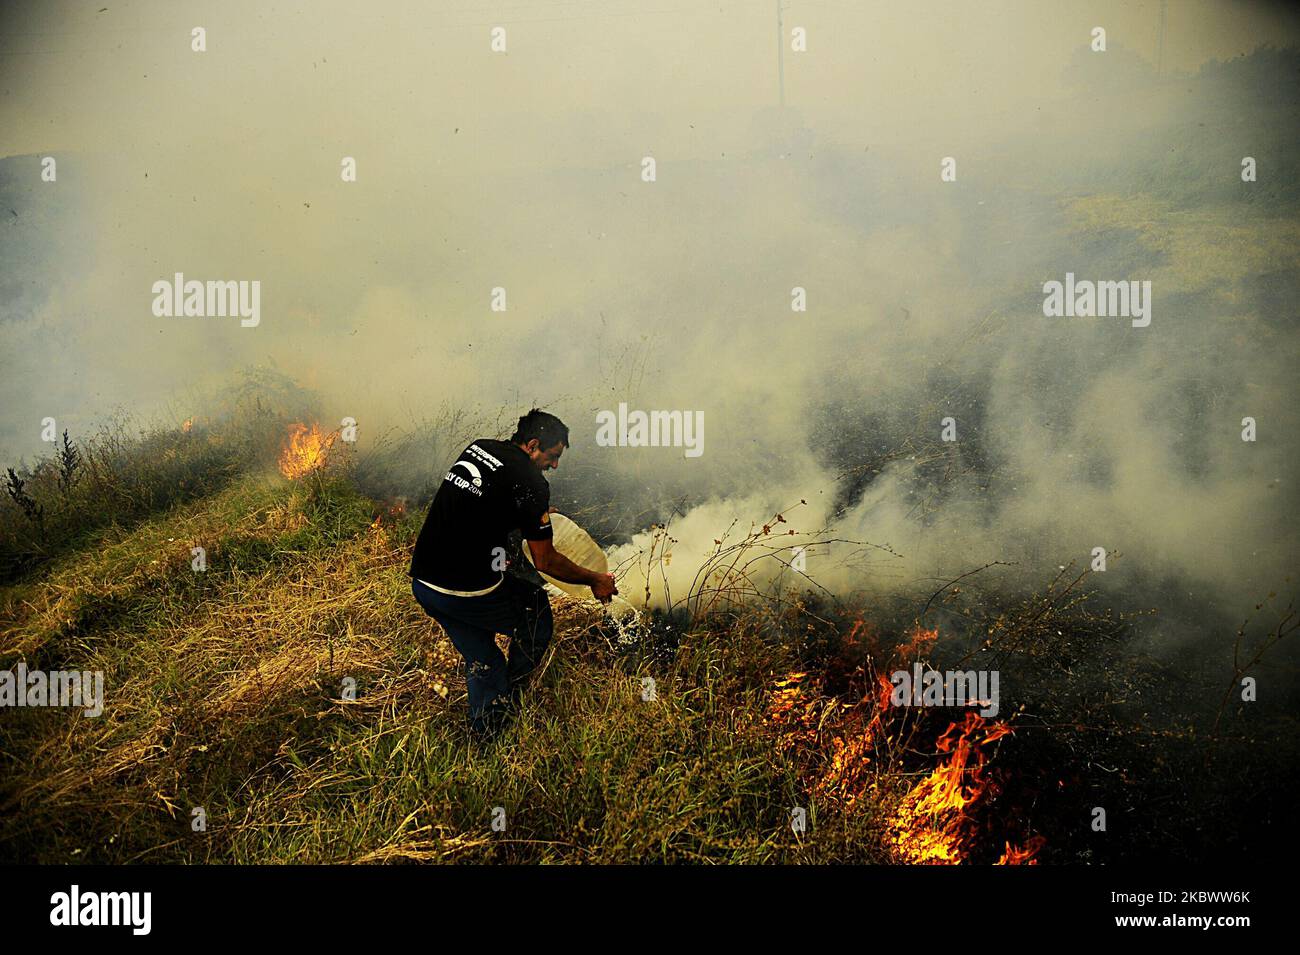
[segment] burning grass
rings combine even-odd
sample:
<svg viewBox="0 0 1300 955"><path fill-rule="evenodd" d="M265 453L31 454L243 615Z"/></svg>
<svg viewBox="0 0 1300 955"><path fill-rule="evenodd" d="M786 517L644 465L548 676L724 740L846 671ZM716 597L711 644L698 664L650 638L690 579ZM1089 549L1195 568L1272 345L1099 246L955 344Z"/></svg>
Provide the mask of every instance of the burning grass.
<svg viewBox="0 0 1300 955"><path fill-rule="evenodd" d="M891 860L903 864L961 864L987 852L977 817L997 794L999 785L989 767L997 740L1014 732L1009 722L986 719L970 709L952 719L947 711L920 711L894 706L895 687L887 674L920 658L937 641L938 631L915 627L907 638L893 645L858 619L818 680L806 672L793 673L775 682L765 721L777 737L778 749L796 754L810 796L850 813L866 802L886 809L876 838L887 847ZM1024 849L1013 849L1009 841L1000 864L1030 862L1045 840L1035 835ZM835 671L848 688L838 696L829 690ZM936 736L934 726L945 726Z"/></svg>
<svg viewBox="0 0 1300 955"><path fill-rule="evenodd" d="M309 425L299 422L292 424L279 458L278 465L280 472L287 478L295 480L322 469L326 466L331 450L339 436L339 431L322 432L317 422Z"/></svg>
<svg viewBox="0 0 1300 955"><path fill-rule="evenodd" d="M142 421L120 412L96 429L84 435L62 431L56 453L29 466L19 463L6 470L6 493L0 496L0 584L15 584L44 571L63 556L78 556L93 550L101 534L115 535L150 518L214 495L275 462L289 422L300 415L307 397L288 380L264 369L250 369L221 396L211 400L207 414L176 413L173 420Z"/></svg>

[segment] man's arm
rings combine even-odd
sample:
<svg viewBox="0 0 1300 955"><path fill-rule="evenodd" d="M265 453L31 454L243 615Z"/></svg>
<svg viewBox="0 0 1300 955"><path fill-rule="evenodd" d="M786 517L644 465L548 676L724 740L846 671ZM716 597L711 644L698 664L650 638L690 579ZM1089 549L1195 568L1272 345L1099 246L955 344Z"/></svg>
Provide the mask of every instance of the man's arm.
<svg viewBox="0 0 1300 955"><path fill-rule="evenodd" d="M556 579L568 583L590 586L594 596L602 602L608 602L611 597L618 592L612 575L599 573L582 567L574 563L554 548L552 539L527 540L536 570Z"/></svg>

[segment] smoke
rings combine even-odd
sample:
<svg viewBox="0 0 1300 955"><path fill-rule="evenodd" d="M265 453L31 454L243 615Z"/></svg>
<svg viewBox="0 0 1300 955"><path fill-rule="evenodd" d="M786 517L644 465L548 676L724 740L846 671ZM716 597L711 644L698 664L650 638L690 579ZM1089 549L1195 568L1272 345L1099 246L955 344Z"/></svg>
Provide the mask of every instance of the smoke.
<svg viewBox="0 0 1300 955"><path fill-rule="evenodd" d="M41 418L79 434L120 406L143 415L200 414L246 365L272 365L322 395L322 420L358 419L363 443L450 406L507 425L536 403L568 421L574 441L552 483L557 504L586 518L629 569L625 593L645 588L634 566L652 521L669 523L674 559L651 583L680 596L733 520L742 533L788 510L781 547L831 538L846 542L808 552L808 575L835 592L915 587L994 561L1014 562L1033 580L1103 548L1113 556L1097 582L1120 593L1169 582L1235 616L1273 589L1294 588L1297 428L1295 381L1297 263L1296 54L1296 20L1280 7L1188 2L1169 14L1162 75L1154 69L1158 4L1098 3L1068 14L1029 3L878 11L825 3L790 3L785 25L808 30L808 52L785 54L786 108L778 107L772 5L737 2L650 12L630 3L536 3L308 7L120 3L101 13L71 3L12 7L0 33L6 95L0 108L0 340L0 448L9 462L42 453ZM1152 281L1152 325L1134 329L1125 317L1044 317L1042 284L1069 274L1092 281ZM703 412L706 453L595 445L597 411L628 407ZM151 286L178 272L197 280L260 281L262 320L154 317ZM447 464L428 446L400 466L414 493ZM775 560L754 570L767 581L793 579ZM506 26L508 53L489 50L492 26ZM58 159L57 183L40 181L43 156ZM1242 157L1258 160L1258 182L1241 182ZM1108 28L1107 53L1088 47L1096 25ZM207 52L191 51L192 27L206 27ZM956 159L957 181L940 181L941 159ZM656 182L642 182L642 157L656 158ZM793 288L806 289L808 311L791 311ZM356 159L357 182L341 181L343 158ZM1241 440L1245 417L1257 422L1258 441ZM489 308L496 287L506 289L506 311Z"/></svg>

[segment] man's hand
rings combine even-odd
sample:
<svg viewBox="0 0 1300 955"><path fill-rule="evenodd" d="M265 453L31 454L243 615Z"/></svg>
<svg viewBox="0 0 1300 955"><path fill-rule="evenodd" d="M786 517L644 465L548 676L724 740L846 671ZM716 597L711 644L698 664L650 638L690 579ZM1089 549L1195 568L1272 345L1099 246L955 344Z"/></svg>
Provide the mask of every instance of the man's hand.
<svg viewBox="0 0 1300 955"><path fill-rule="evenodd" d="M562 582L586 585L590 587L595 598L603 603L608 603L617 592L614 576L607 573L599 573L576 565L566 557L555 550L551 539L527 541L535 568L540 572Z"/></svg>
<svg viewBox="0 0 1300 955"><path fill-rule="evenodd" d="M614 576L610 574L599 574L597 580L590 585L594 597L602 603L607 605L611 600L613 595L618 593Z"/></svg>

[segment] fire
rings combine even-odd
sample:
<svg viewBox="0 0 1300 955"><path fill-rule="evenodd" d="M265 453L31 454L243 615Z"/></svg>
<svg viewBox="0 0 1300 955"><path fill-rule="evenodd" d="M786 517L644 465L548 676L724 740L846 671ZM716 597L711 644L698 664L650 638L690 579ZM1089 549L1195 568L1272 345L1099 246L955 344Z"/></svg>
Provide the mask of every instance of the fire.
<svg viewBox="0 0 1300 955"><path fill-rule="evenodd" d="M766 716L767 724L778 729L777 744L782 751L793 749L801 745L814 746L820 710L825 706L819 694L806 692L805 682L809 675L805 672L793 672L776 681Z"/></svg>
<svg viewBox="0 0 1300 955"><path fill-rule="evenodd" d="M297 479L324 466L327 459L328 452L337 438L339 433L322 433L317 424L313 423L310 428L303 423L297 423L292 426L279 459L279 469L288 479Z"/></svg>
<svg viewBox="0 0 1300 955"><path fill-rule="evenodd" d="M372 528L381 529L389 525L394 524L405 514L406 504L406 498L402 497L395 500L381 508L374 518L371 525Z"/></svg>
<svg viewBox="0 0 1300 955"><path fill-rule="evenodd" d="M851 704L825 691L826 679L807 672L791 672L775 682L766 715L780 750L793 753L803 764L808 792L813 798L831 801L847 810L864 797L884 797L899 761L916 748L926 719L917 711L892 706L893 683L885 673L904 660L924 658L937 642L938 630L913 629L902 646L875 647L872 629L859 621L846 636L846 649L875 652L886 667L880 673L868 661L854 670L859 701ZM991 744L1015 731L1007 722L986 719L972 708L950 723L932 745L941 763L908 789L885 819L886 842L893 857L903 864L959 864L969 861L978 847L976 810L1000 791L987 767ZM1047 840L1035 835L1018 848L1008 841L998 865L1037 864L1035 856Z"/></svg>
<svg viewBox="0 0 1300 955"><path fill-rule="evenodd" d="M182 431L185 433L190 433L192 429L193 423L193 417L189 417L183 422L182 427Z"/></svg>
<svg viewBox="0 0 1300 955"><path fill-rule="evenodd" d="M909 640L897 648L894 656L901 661L907 661L920 658L929 654L938 638L938 632L937 628L926 630L918 625L914 629Z"/></svg>
<svg viewBox="0 0 1300 955"><path fill-rule="evenodd" d="M1005 843L1006 849L996 865L1038 865L1038 860L1034 857L1046 842L1046 838L1038 834L1029 839L1024 848L1014 848L1010 842Z"/></svg>
<svg viewBox="0 0 1300 955"><path fill-rule="evenodd" d="M811 795L832 799L849 808L870 789L876 772L874 753L888 729L882 717L888 708L892 685L885 677L855 705L847 705L833 697L824 695L818 682L805 672L796 672L776 681L767 712L767 723L777 731L777 745L783 751L805 752L829 749L829 759L809 783Z"/></svg>
<svg viewBox="0 0 1300 955"><path fill-rule="evenodd" d="M936 742L936 751L947 754L943 763L905 795L889 821L893 852L901 862L913 864L958 864L966 858L971 840L970 819L967 808L990 792L993 784L985 772L985 745L1013 731L1003 723L990 723L972 710L959 722L952 722Z"/></svg>

